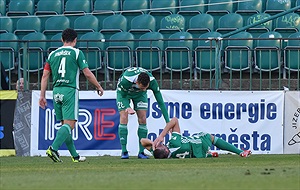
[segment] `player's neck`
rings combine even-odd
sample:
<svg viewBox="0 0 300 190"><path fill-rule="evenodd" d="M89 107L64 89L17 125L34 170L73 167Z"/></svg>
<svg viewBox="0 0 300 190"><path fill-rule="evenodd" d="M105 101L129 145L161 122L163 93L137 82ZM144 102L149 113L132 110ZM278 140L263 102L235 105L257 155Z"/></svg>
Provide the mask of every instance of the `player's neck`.
<svg viewBox="0 0 300 190"><path fill-rule="evenodd" d="M76 41L75 40L72 42L64 42L63 46L69 46L74 47L76 45Z"/></svg>
<svg viewBox="0 0 300 190"><path fill-rule="evenodd" d="M62 46L69 46L74 47L74 44L72 43L66 43Z"/></svg>

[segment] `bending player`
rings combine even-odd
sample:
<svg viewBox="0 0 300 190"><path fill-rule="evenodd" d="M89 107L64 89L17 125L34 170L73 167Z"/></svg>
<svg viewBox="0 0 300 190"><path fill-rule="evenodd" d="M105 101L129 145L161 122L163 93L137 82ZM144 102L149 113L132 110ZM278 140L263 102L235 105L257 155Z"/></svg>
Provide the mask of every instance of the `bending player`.
<svg viewBox="0 0 300 190"><path fill-rule="evenodd" d="M159 106L166 123L169 122L169 116L160 91L157 81L150 72L140 67L133 67L128 69L124 72L120 78L118 83L116 92L117 96L117 103L118 109L120 116L120 122L118 131L121 145L122 149L121 159L128 159L129 155L127 149L127 144L128 128L127 130L128 116L130 114L137 114L139 124L137 133L139 140L139 150L138 159L149 159L144 153L144 147L140 144L140 139L147 137L148 131L146 120L146 115L148 108L148 104L147 89L152 91ZM130 100L133 104L133 108L130 107Z"/></svg>

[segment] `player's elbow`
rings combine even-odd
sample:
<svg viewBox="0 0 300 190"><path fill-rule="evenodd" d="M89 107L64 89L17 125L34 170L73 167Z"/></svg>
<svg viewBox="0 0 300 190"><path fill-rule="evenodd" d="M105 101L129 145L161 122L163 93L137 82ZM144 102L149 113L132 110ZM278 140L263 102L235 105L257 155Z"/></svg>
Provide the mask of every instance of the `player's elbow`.
<svg viewBox="0 0 300 190"><path fill-rule="evenodd" d="M147 146L146 145L146 139L145 138L141 138L140 142L143 147Z"/></svg>
<svg viewBox="0 0 300 190"><path fill-rule="evenodd" d="M152 145L152 141L146 138L141 138L140 142L142 146L148 149L148 147L151 147Z"/></svg>
<svg viewBox="0 0 300 190"><path fill-rule="evenodd" d="M91 70L87 69L89 68L85 68L83 71L83 73L88 80L92 78L93 73L89 71Z"/></svg>

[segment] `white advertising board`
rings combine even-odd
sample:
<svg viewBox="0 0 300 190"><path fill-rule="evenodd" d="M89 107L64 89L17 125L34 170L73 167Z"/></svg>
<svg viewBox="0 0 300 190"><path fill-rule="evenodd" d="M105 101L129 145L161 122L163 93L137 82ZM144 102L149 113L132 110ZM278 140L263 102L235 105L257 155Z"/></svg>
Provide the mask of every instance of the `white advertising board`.
<svg viewBox="0 0 300 190"><path fill-rule="evenodd" d="M251 149L254 154L283 154L283 117L284 91L259 91L255 92L243 91L191 91L169 90L161 90L166 105L170 116L179 118L182 135L190 135L202 131L216 135L231 143L241 149ZM119 144L117 131L119 122L118 114L115 103L115 91L106 91L103 97L98 97L94 91L80 91L80 103L79 110L85 113L80 114L86 116L84 120L77 122L80 124L75 129L74 141L79 153L88 156L108 155L117 156L121 155L121 149ZM44 137L45 126L41 127L45 121L39 121L43 118L39 112L44 112L38 106L39 91L33 91L32 108L31 155L40 155L45 156L45 148L51 144L48 137ZM151 91L148 92L149 102L149 107L147 116L148 138L155 139L164 127L165 122L155 99ZM108 124L104 130L111 129L110 135L115 138L107 138L99 132L96 134L94 113L96 108L88 108L95 105L89 105L89 104L99 104L98 108L106 103L110 103L105 109L115 110L113 119L106 121ZM131 156L138 155L137 119L136 115L129 116L128 129L128 150ZM51 123L44 125L52 127L53 131L58 129L55 123L50 119ZM60 150L60 155L69 155L67 149ZM52 92L47 92L47 100L52 100ZM48 113L52 113L54 108L48 108ZM212 149L220 153L227 153L216 149ZM82 100L94 100L91 103ZM90 123L83 127L82 123Z"/></svg>
<svg viewBox="0 0 300 190"><path fill-rule="evenodd" d="M284 119L285 117L284 126L284 153L287 154L293 154L297 153L300 154L300 92L294 91L287 91L285 94L285 108L284 115L285 113Z"/></svg>

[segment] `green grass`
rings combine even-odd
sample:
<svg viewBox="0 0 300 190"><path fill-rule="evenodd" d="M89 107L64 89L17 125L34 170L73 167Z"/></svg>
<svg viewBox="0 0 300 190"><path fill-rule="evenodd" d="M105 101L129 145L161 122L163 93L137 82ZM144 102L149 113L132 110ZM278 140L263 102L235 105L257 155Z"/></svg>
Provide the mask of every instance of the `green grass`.
<svg viewBox="0 0 300 190"><path fill-rule="evenodd" d="M300 155L253 155L248 158L242 158L236 155L220 155L220 158L188 159L174 159L156 160L152 158L147 160L141 160L131 156L129 160L122 160L118 157L102 156L104 157L88 157L87 162L81 163L72 163L70 157L62 157L64 163L54 163L47 157L0 157L0 189L5 190L9 189L32 190L39 189L43 190L50 189L79 189L83 190L96 189L173 189L272 189L289 190L291 189L300 190Z"/></svg>

